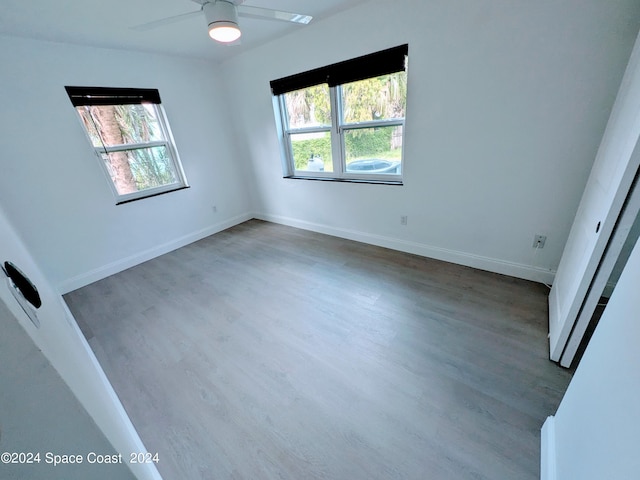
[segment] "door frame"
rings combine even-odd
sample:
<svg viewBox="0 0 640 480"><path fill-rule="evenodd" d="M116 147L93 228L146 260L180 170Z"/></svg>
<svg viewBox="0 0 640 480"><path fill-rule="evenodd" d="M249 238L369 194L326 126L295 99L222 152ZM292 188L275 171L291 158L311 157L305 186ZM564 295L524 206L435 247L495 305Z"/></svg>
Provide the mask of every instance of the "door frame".
<svg viewBox="0 0 640 480"><path fill-rule="evenodd" d="M640 168L636 173L633 183L623 208L592 281L560 360L561 366L570 368L595 311L602 297L611 275L640 211ZM636 146L635 155L640 155L640 146Z"/></svg>

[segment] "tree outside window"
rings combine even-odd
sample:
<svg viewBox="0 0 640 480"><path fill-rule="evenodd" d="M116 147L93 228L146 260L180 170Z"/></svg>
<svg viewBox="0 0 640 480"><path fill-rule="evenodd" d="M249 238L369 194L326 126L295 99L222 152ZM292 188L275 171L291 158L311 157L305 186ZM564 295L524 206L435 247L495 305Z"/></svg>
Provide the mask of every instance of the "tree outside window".
<svg viewBox="0 0 640 480"><path fill-rule="evenodd" d="M143 94L136 95L136 89L126 89L124 95L121 89L112 89L84 87L67 87L71 99L86 131L93 147L110 179L119 203L185 187L186 183L159 99L157 91L147 99Z"/></svg>

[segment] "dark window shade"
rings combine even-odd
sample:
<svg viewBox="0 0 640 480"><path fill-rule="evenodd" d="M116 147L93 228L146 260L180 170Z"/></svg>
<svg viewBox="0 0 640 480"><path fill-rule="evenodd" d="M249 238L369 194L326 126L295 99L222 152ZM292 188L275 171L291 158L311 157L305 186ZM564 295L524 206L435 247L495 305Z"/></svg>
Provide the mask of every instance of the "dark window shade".
<svg viewBox="0 0 640 480"><path fill-rule="evenodd" d="M66 86L65 87L71 101L74 106L96 105L115 105L136 104L149 103L160 104L161 100L157 89L118 88L100 87L88 87Z"/></svg>
<svg viewBox="0 0 640 480"><path fill-rule="evenodd" d="M342 84L393 73L405 70L405 58L408 54L408 44L406 44L327 66L275 80L270 82L273 95L278 95L324 83L328 83L330 87Z"/></svg>

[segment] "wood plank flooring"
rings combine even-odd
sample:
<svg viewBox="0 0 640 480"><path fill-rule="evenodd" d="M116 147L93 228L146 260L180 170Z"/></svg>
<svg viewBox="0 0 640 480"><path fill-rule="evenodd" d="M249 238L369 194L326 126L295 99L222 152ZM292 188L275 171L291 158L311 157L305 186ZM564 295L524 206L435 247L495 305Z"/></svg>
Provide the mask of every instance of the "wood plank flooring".
<svg viewBox="0 0 640 480"><path fill-rule="evenodd" d="M148 449L160 455L159 469L165 480L234 479L349 480L432 479L539 479L539 430L547 415L554 414L572 374L548 361L546 287L534 283L270 223L252 220L64 296Z"/></svg>

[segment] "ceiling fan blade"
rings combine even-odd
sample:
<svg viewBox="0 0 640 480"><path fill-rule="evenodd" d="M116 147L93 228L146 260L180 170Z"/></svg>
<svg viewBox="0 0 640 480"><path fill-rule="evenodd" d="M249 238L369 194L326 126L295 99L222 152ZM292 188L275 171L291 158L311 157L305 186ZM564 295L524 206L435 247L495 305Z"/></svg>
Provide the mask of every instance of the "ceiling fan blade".
<svg viewBox="0 0 640 480"><path fill-rule="evenodd" d="M218 0L190 0L201 5L203 5L207 3L212 3ZM244 3L245 0L223 0L221 1L226 1L235 5L238 6Z"/></svg>
<svg viewBox="0 0 640 480"><path fill-rule="evenodd" d="M179 22L198 15L202 14L202 10L195 11L186 13L157 20L142 24L130 27L130 29L138 31L146 31L154 29L163 26Z"/></svg>
<svg viewBox="0 0 640 480"><path fill-rule="evenodd" d="M307 24L312 20L312 16L281 11L262 8L244 5L237 5L237 11L239 16L254 18L266 19L284 21L302 24Z"/></svg>

